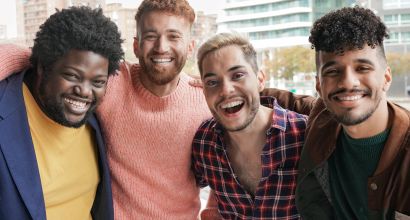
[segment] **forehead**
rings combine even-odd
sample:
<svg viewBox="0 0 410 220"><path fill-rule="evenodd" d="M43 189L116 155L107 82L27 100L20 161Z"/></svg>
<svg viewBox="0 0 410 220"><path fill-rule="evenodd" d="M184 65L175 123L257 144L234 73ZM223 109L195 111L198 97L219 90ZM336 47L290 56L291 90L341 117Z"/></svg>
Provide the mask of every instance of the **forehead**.
<svg viewBox="0 0 410 220"><path fill-rule="evenodd" d="M94 72L93 70L99 69L103 69L105 71L99 71L99 75L100 74L108 75L108 66L109 64L108 59L99 54L95 53L91 51L87 51L72 49L63 56L64 57L59 58L53 66L55 68L63 68L68 67L75 68L84 72L88 72L89 71Z"/></svg>
<svg viewBox="0 0 410 220"><path fill-rule="evenodd" d="M229 45L216 50L209 53L205 56L202 62L203 73L209 72L228 71L231 67L240 65L245 67L252 68L248 62L245 58L242 50L238 46L234 45Z"/></svg>
<svg viewBox="0 0 410 220"><path fill-rule="evenodd" d="M382 55L380 55L379 47L371 48L371 47L367 45L360 49L355 49L343 51L345 52L341 54L330 52L320 51L316 53L317 63L318 67L320 67L327 64L327 63L331 62L335 64L342 64L357 63L361 61L362 60L368 60L375 64L379 63L380 59L381 59Z"/></svg>
<svg viewBox="0 0 410 220"><path fill-rule="evenodd" d="M160 32L172 30L176 30L180 32L189 32L190 28L190 23L187 19L182 16L178 16L171 13L164 12L158 11L152 11L144 13L138 23L138 31L153 31Z"/></svg>

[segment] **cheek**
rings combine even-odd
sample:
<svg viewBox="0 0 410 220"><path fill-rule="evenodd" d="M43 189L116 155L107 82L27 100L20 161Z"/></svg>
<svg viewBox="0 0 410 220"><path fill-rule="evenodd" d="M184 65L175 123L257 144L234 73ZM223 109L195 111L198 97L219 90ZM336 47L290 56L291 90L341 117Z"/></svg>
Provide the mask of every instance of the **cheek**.
<svg viewBox="0 0 410 220"><path fill-rule="evenodd" d="M95 89L94 88L94 92L95 98L97 102L101 100L104 96L106 91L106 87L103 88Z"/></svg>

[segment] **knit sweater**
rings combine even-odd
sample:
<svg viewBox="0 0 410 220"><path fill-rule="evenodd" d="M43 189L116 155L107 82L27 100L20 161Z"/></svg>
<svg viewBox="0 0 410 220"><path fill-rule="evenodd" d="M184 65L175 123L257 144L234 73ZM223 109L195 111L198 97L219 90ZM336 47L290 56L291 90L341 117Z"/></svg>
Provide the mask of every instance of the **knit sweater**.
<svg viewBox="0 0 410 220"><path fill-rule="evenodd" d="M191 168L191 146L194 135L201 122L211 116L201 89L192 87L188 83L189 77L182 73L177 88L169 96L159 97L154 95L144 88L139 79L140 66L122 64L119 75L110 78L108 83L107 92L97 112L100 119L107 146L107 154L111 171L115 215L115 219L196 219L200 208L199 189L196 185Z"/></svg>
<svg viewBox="0 0 410 220"><path fill-rule="evenodd" d="M29 48L16 45L12 44L0 44L0 80L2 80L6 78L13 73L22 71L23 69L27 68L30 64L29 58L31 54L31 52Z"/></svg>

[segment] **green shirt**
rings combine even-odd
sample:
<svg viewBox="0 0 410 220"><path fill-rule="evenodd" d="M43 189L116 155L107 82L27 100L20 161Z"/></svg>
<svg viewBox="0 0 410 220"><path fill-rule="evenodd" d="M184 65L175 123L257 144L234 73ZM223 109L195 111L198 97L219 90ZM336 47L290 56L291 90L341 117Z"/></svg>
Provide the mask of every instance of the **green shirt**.
<svg viewBox="0 0 410 220"><path fill-rule="evenodd" d="M339 136L334 153L331 156L329 160L329 179L332 201L336 215L338 219L368 219L367 182L368 177L372 176L376 169L385 143L389 134L389 128L383 132L372 137L359 139L353 139L343 130Z"/></svg>

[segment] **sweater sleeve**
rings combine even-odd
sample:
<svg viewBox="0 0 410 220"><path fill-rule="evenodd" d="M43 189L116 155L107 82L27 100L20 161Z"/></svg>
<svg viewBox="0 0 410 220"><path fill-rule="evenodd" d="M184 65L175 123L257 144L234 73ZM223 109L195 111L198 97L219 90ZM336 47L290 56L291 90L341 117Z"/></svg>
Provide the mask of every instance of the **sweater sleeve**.
<svg viewBox="0 0 410 220"><path fill-rule="evenodd" d="M19 72L29 67L30 65L29 58L31 54L29 48L27 48L20 46L12 44L0 44L0 80L2 80L14 73Z"/></svg>

